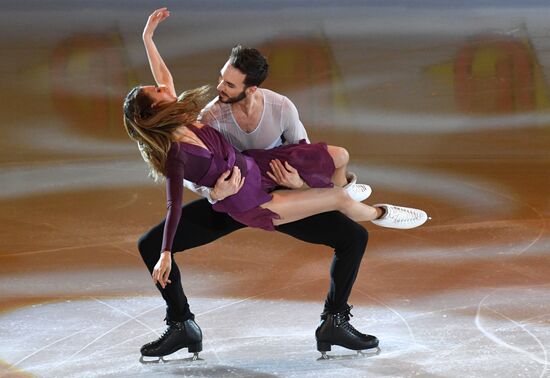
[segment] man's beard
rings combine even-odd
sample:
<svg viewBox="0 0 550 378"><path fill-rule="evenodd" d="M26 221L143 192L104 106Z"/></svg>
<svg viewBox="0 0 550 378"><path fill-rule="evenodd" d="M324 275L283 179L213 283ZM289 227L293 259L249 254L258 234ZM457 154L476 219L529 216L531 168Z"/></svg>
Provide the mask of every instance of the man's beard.
<svg viewBox="0 0 550 378"><path fill-rule="evenodd" d="M234 97L229 97L226 99L222 99L220 95L219 97L219 101L223 103L229 104L238 102L246 98L246 92L243 90L240 94Z"/></svg>

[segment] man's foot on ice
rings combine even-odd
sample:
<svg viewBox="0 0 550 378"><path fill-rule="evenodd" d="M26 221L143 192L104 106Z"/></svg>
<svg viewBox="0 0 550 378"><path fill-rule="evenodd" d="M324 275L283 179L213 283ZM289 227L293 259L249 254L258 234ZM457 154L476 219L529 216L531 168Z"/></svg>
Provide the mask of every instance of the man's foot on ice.
<svg viewBox="0 0 550 378"><path fill-rule="evenodd" d="M143 345L141 349L142 359L143 361L143 357L162 357L173 353L183 348L188 348L188 353L194 353L193 359L198 359L198 354L202 349L202 333L200 328L194 320L190 319L182 322L170 321L167 322L168 327L160 338L152 342Z"/></svg>
<svg viewBox="0 0 550 378"><path fill-rule="evenodd" d="M350 312L353 306L349 306L344 310L336 314L325 313L321 315L321 323L316 331L317 348L322 354L321 359L328 359L326 352L331 350L331 345L338 345L351 350L360 351L378 347L379 341L375 336L363 334L353 327L349 322L351 316L353 316Z"/></svg>
<svg viewBox="0 0 550 378"><path fill-rule="evenodd" d="M428 215L422 210L386 204L373 205L373 206L382 208L385 212L381 217L371 221L377 225L383 227L402 229L409 229L421 226L423 224L429 219Z"/></svg>
<svg viewBox="0 0 550 378"><path fill-rule="evenodd" d="M370 186L365 184L357 184L357 177L353 172L348 172L346 176L348 183L343 187L351 198L356 201L361 202L368 198L372 194L372 190Z"/></svg>

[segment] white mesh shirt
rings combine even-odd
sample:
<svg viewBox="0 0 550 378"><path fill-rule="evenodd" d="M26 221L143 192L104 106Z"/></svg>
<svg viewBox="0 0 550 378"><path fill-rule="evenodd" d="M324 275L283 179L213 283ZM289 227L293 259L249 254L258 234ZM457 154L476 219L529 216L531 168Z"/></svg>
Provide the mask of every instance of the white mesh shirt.
<svg viewBox="0 0 550 378"><path fill-rule="evenodd" d="M256 129L249 133L245 132L239 127L234 118L231 109L231 105L219 102L216 98L203 109L201 121L220 131L229 142L238 149L242 151L248 149L269 149L282 144L281 136L288 143L298 143L301 139L305 139L309 142L306 131L299 118L298 111L292 102L286 97L267 89L259 88L258 89L264 98L264 108L262 116Z"/></svg>

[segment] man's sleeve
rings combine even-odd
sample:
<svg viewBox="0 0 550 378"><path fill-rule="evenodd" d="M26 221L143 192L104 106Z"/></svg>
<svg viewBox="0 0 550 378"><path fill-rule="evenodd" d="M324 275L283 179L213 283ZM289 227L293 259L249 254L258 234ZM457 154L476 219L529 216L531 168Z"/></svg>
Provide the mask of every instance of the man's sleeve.
<svg viewBox="0 0 550 378"><path fill-rule="evenodd" d="M300 122L298 111L296 107L288 98L284 97L282 108L282 117L283 135L285 139L286 143L297 144L300 140L305 139L309 144L310 142L307 133L301 121Z"/></svg>
<svg viewBox="0 0 550 378"><path fill-rule="evenodd" d="M213 114L211 110L207 108L202 109L202 110L197 118L198 121L204 124L206 124L215 129L219 131L220 127L219 122Z"/></svg>
<svg viewBox="0 0 550 378"><path fill-rule="evenodd" d="M210 204L214 204L218 201L212 199L211 196L211 191L212 189L207 187L201 186L187 180L183 180L183 184L186 188L199 195L207 199L210 203Z"/></svg>
<svg viewBox="0 0 550 378"><path fill-rule="evenodd" d="M187 180L183 180L184 186L185 187L195 193L207 199L211 204L215 204L218 201L211 199L211 188L201 186ZM197 118L198 121L211 127L219 130L219 123L208 106L203 108Z"/></svg>

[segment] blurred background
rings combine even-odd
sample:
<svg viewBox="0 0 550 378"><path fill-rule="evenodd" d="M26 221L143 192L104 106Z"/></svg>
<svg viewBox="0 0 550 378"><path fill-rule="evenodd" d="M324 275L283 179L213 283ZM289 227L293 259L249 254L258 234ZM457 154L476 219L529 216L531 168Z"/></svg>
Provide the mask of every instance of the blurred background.
<svg viewBox="0 0 550 378"><path fill-rule="evenodd" d="M0 22L0 108L2 113L0 147L0 328L0 374L27 376L141 375L234 376L462 376L466 368L472 376L548 376L550 239L548 220L550 212L550 101L548 78L550 71L550 5L545 1L460 1L246 1L37 1L1 1ZM331 250L274 233L245 229L216 242L178 255L186 289L205 334L205 364L191 367L138 365L139 346L163 330L164 309L136 250L136 239L165 216L164 186L152 183L135 144L128 139L122 126L121 101L132 86L153 83L140 35L150 12L166 5L172 14L156 31L155 41L174 77L177 91L205 84L215 85L232 46L238 43L259 48L270 61L270 75L264 86L289 97L297 107L311 140L344 146L351 152L352 170L375 190L368 203L392 203L425 209L434 219L421 228L408 231L387 230L365 223L371 238L352 297L356 327L382 338L382 354L363 361L313 364L316 354L313 334L327 288ZM186 190L184 202L198 198ZM112 358L109 368L97 359ZM236 324L245 312L250 321Z"/></svg>

